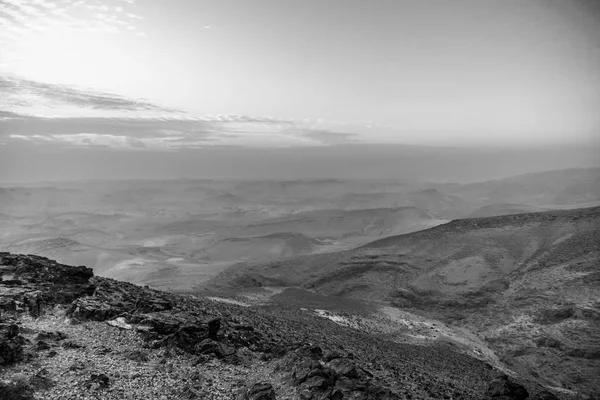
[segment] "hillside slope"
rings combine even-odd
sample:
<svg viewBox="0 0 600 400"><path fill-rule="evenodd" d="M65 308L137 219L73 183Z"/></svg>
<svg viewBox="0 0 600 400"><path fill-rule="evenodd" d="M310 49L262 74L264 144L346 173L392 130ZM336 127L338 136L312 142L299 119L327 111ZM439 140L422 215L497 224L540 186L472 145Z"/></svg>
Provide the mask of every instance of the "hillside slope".
<svg viewBox="0 0 600 400"><path fill-rule="evenodd" d="M528 376L545 376L548 384L597 391L600 385L594 378L600 370L600 269L600 207L584 209L523 214L486 218L458 220L423 231L382 239L353 250L329 254L287 259L264 264L242 264L229 269L214 280L212 285L235 287L264 285L301 286L321 294L382 301L397 307L410 309L451 322L468 329L487 341L502 359L513 368Z"/></svg>
<svg viewBox="0 0 600 400"><path fill-rule="evenodd" d="M507 400L528 398L527 392L532 394L531 400L555 400L559 398L546 392L546 398L541 395L542 389L536 382L513 378L494 370L491 366L442 344L423 346L396 343L304 312L295 308L272 305L247 307L186 295L177 295L95 276L90 268L67 266L42 257L0 253L0 398L5 399L146 399L153 398L214 400L218 399L263 400L286 399L318 400L473 399L493 400L494 393L505 392ZM560 398L573 398L559 392Z"/></svg>

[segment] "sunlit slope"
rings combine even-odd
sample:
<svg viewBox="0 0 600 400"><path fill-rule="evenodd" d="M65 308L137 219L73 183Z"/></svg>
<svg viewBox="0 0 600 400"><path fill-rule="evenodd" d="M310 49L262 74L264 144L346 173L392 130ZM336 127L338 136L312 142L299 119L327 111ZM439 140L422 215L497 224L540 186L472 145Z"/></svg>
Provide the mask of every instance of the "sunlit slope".
<svg viewBox="0 0 600 400"><path fill-rule="evenodd" d="M230 285L242 284L245 276L256 282L275 280L288 285L299 285L327 294L384 299L406 296L418 298L423 294L437 293L440 301L465 301L464 296L471 298L487 291L504 290L518 275L537 268L549 268L564 264L571 266L597 256L600 241L594 241L598 234L600 218L600 207L586 209L533 213L486 218L457 220L427 230L381 239L357 249L329 254L286 259L278 261L237 266L218 278L214 283Z"/></svg>

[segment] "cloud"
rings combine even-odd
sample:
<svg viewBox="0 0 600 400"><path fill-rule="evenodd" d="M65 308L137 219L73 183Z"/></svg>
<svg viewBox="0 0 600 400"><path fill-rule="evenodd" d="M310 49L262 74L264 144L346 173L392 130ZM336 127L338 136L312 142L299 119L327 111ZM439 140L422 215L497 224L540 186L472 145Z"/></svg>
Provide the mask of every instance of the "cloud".
<svg viewBox="0 0 600 400"><path fill-rule="evenodd" d="M99 147L115 149L154 150L173 150L215 146L287 147L302 146L325 146L357 142L357 135L336 129L336 125L320 120L297 120L269 117L256 117L244 115L213 115L193 116L178 110L169 109L147 101L64 85L44 83L15 77L0 77L0 92L6 95L0 97L0 143L20 143L74 147ZM65 114L65 109L70 107L70 112Z"/></svg>
<svg viewBox="0 0 600 400"><path fill-rule="evenodd" d="M136 13L136 7L133 2L118 0L108 0L104 2L93 0L0 0L0 46L3 50L1 68L15 72L22 69L20 65L21 60L18 54L27 54L29 42L44 39L44 35L51 32L62 37L69 37L91 31L109 34L131 34L139 37L143 34L136 22L144 18ZM127 25L129 29L119 29Z"/></svg>
<svg viewBox="0 0 600 400"><path fill-rule="evenodd" d="M57 107L68 105L86 109L132 111L150 111L173 112L179 111L158 106L144 100L126 98L118 95L90 90L85 90L66 85L45 83L14 77L0 77L0 91L4 92L0 102L0 107L8 108L13 106L20 107L37 106L44 104L50 107Z"/></svg>
<svg viewBox="0 0 600 400"><path fill-rule="evenodd" d="M142 17L136 14L133 9L133 2L113 0L103 4L98 1L88 0L64 0L59 2L44 0L0 0L0 22L4 27L16 24L32 29L50 24L54 25L67 26L74 29L84 29L88 26L93 25L100 27L110 28L113 24L126 23L126 19L142 19Z"/></svg>
<svg viewBox="0 0 600 400"><path fill-rule="evenodd" d="M295 129L293 133L294 134L306 137L317 141L323 144L331 145L334 144L342 144L353 143L358 141L356 133L350 133L333 131L321 129Z"/></svg>
<svg viewBox="0 0 600 400"><path fill-rule="evenodd" d="M55 145L73 147L102 147L116 149L141 150L172 150L198 148L209 146L291 147L298 146L322 146L354 142L354 135L303 126L302 123L289 120L263 119L244 116L214 116L196 117L182 116L117 118L97 117L60 117L56 118L24 115L0 111L0 141L4 143L11 142L24 142L41 145Z"/></svg>

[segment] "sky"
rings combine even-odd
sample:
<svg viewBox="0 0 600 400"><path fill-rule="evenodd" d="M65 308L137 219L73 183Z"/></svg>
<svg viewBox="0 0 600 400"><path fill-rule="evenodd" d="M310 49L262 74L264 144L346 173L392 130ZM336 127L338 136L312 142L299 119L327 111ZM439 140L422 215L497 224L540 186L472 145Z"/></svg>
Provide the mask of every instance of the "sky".
<svg viewBox="0 0 600 400"><path fill-rule="evenodd" d="M424 146L478 148L509 148L568 147L573 166L594 163L588 154L573 158L573 151L600 144L600 1L589 0L201 0L0 0L0 157L0 180L16 176L16 159L41 152L51 154L97 152L112 157L118 152L155 154L156 160L168 153L197 150L197 154L234 147L237 151L263 149L298 149L302 152L335 150L338 146ZM64 156L46 160L58 164Z"/></svg>

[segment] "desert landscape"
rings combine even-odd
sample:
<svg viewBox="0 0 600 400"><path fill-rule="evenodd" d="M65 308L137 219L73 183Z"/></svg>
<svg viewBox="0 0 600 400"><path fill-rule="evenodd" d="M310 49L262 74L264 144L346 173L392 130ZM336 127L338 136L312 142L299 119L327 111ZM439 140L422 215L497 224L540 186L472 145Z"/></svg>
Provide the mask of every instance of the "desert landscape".
<svg viewBox="0 0 600 400"><path fill-rule="evenodd" d="M600 287L597 277L597 261L600 256L600 169L572 169L531 174L477 183L461 184L375 180L228 181L222 180L103 181L33 184L3 187L0 193L3 223L0 251L45 256L60 263L92 267L96 275L240 307L261 310L273 309L283 319L307 318L327 320L337 326L394 343L415 346L446 346L456 352L555 390L567 398L598 393L596 374L600 371L598 329Z"/></svg>
<svg viewBox="0 0 600 400"><path fill-rule="evenodd" d="M457 219L585 207L600 203L600 169L573 169L532 174L499 180L468 184L443 184L381 180L220 181L216 180L111 181L69 182L0 187L1 218L4 229L0 235L0 249L17 253L39 254L69 264L90 266L100 275L171 290L191 290L227 267L236 263L338 251L357 247L380 238L422 230Z"/></svg>
<svg viewBox="0 0 600 400"><path fill-rule="evenodd" d="M0 0L0 400L600 400L600 0L373 0L59 0Z"/></svg>

